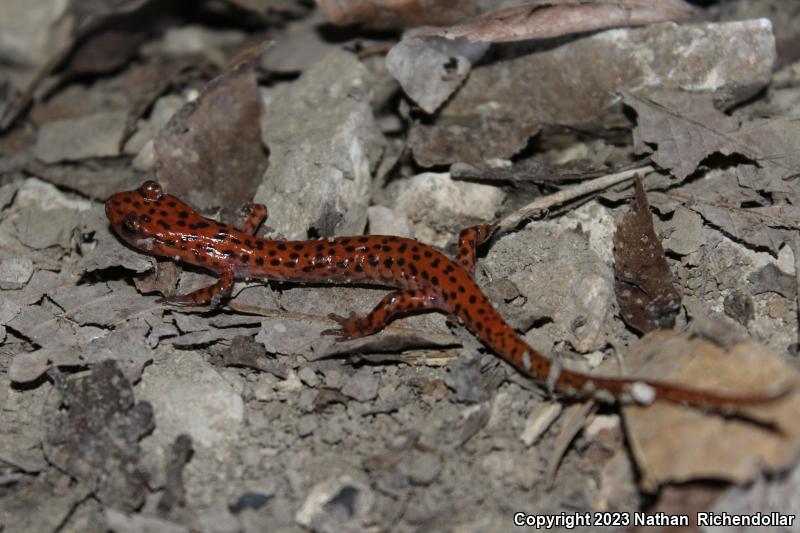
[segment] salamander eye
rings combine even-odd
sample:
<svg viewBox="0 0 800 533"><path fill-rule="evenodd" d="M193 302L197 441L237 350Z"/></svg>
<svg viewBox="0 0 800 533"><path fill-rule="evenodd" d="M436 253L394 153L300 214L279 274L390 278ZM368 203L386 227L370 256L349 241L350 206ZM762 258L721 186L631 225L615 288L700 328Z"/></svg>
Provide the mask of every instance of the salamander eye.
<svg viewBox="0 0 800 533"><path fill-rule="evenodd" d="M159 183L153 180L149 180L140 185L139 191L145 200L150 201L155 201L160 199L163 195L163 189Z"/></svg>
<svg viewBox="0 0 800 533"><path fill-rule="evenodd" d="M121 224L123 231L129 234L135 234L139 232L140 226L139 221L134 213L129 213L122 219Z"/></svg>

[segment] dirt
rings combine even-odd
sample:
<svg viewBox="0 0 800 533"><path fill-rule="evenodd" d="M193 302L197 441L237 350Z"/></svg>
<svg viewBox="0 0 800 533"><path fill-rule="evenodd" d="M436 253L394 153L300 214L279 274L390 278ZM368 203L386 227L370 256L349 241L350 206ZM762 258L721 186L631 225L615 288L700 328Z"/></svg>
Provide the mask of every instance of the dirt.
<svg viewBox="0 0 800 533"><path fill-rule="evenodd" d="M638 27L619 27L619 11L582 6L578 23L568 4L527 10L543 19L504 29L492 9L525 3L451 0L447 14L424 0L367 10L366 3L257 0L198 3L188 7L143 0L78 8L61 2L6 0L0 8L0 442L0 531L245 531L504 531L527 519L549 530L656 531L670 522L690 521L681 531L722 531L702 524L702 517L777 513L774 531L800 531L800 475L798 282L800 259L800 52L795 43L800 13L789 1L666 2L668 13L637 13ZM453 318L435 313L402 318L372 337L343 342L319 333L334 326L328 314L367 313L387 293L382 287L306 285L258 280L236 283L232 297L217 308L177 308L158 302L162 294L183 294L214 282L210 273L147 256L116 239L102 205L111 193L154 179L207 215L238 225L241 205L261 201L271 210L262 237L302 239L389 232L411 236L451 254L461 228L527 214L482 247L475 278L500 313L531 346L581 371L659 379L725 394L775 395L775 403L719 414L660 402L624 406L554 395L491 352ZM629 172L611 186L592 186L620 172ZM455 31L476 42L441 40ZM639 169L642 187L636 193L631 169Z"/></svg>

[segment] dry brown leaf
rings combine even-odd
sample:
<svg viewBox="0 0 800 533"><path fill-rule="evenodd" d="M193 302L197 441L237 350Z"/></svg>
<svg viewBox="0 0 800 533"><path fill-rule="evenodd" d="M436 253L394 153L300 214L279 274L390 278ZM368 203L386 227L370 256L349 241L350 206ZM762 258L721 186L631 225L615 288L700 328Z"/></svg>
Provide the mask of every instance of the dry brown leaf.
<svg viewBox="0 0 800 533"><path fill-rule="evenodd" d="M760 119L740 124L738 120L715 109L713 95L680 91L658 91L646 97L627 94L624 102L638 113L638 124L634 131L634 139L636 151L649 151L648 145L658 145L651 159L661 167L670 169L677 178L683 179L693 173L701 162L710 155L717 152L727 155L738 153L784 178L800 172L800 119Z"/></svg>
<svg viewBox="0 0 800 533"><path fill-rule="evenodd" d="M707 203L695 202L686 206L699 213L710 223L720 228L737 240L743 241L755 246L767 248L776 254L782 245L792 234L785 229L796 229L800 227L800 206L782 205L754 208L748 208L724 206Z"/></svg>
<svg viewBox="0 0 800 533"><path fill-rule="evenodd" d="M672 327L681 302L681 294L674 286L672 274L666 260L662 245L655 232L648 202L641 180L637 178L635 182L636 192L629 211L618 226L614 236L615 280L615 292L622 316L626 324L641 332L648 332L656 329Z"/></svg>
<svg viewBox="0 0 800 533"><path fill-rule="evenodd" d="M778 471L792 464L800 452L800 393L796 390L787 396L768 404L743 409L743 413L753 419L729 418L660 401L646 408L632 405L623 408L629 441L641 475L640 484L644 490L655 491L661 484L699 479L718 479L740 483L750 481L764 472ZM662 380L726 394L762 394L767 391L800 385L800 372L779 357L752 341L737 343L729 352L711 342L682 333L662 331L649 334L631 347L630 355L626 360L630 374L655 377Z"/></svg>
<svg viewBox="0 0 800 533"><path fill-rule="evenodd" d="M263 45L257 45L258 51L250 50L242 54L244 61L209 82L196 101L188 103L172 117L155 141L154 146L156 157L156 177L175 195L183 198L203 212L224 205L223 219L232 220L239 207L252 199L267 165L267 152L262 143L260 126L262 103L253 68L263 53Z"/></svg>
<svg viewBox="0 0 800 533"><path fill-rule="evenodd" d="M450 39L463 38L473 42L504 42L555 37L568 34L619 26L632 26L672 20L685 20L697 12L694 8L682 0L539 0L522 5L498 10L481 15L458 25L442 28L421 28L410 32L415 36L437 36Z"/></svg>
<svg viewBox="0 0 800 533"><path fill-rule="evenodd" d="M476 3L469 0L317 0L317 4L330 23L337 25L364 24L374 28L399 28L424 24L441 25L454 23L476 15L479 11Z"/></svg>

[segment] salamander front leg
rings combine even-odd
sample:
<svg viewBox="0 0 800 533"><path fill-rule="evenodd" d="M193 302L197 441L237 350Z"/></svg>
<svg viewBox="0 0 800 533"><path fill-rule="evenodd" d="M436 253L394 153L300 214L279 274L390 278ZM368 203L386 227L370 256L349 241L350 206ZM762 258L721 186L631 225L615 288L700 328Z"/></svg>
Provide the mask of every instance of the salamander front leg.
<svg viewBox="0 0 800 533"><path fill-rule="evenodd" d="M368 336L376 333L383 329L388 323L399 315L404 314L443 309L438 295L422 290L396 291L387 295L368 315L361 317L352 312L348 318L333 314L327 316L338 323L342 327L338 329L329 329L320 333L323 335L334 335L340 337L340 340L348 340Z"/></svg>
<svg viewBox="0 0 800 533"><path fill-rule="evenodd" d="M231 294L234 280L233 271L227 270L221 273L216 283L207 287L194 291L185 295L180 295L159 299L157 302L180 306L204 306L210 304L215 307L224 299L228 298Z"/></svg>
<svg viewBox="0 0 800 533"><path fill-rule="evenodd" d="M254 236L263 222L267 220L268 214L267 208L264 204L250 203L242 207L242 211L245 216L245 220L243 226L243 232Z"/></svg>
<svg viewBox="0 0 800 533"><path fill-rule="evenodd" d="M459 241L456 261L460 265L471 275L474 273L476 258L477 248L487 241L498 227L494 224L485 224L483 225L478 225L462 230L459 235Z"/></svg>

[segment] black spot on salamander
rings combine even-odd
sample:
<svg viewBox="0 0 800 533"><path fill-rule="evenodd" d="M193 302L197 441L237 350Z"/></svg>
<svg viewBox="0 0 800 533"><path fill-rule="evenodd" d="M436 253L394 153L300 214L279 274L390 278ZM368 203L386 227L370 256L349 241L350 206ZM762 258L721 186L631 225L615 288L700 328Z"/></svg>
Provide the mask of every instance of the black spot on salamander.
<svg viewBox="0 0 800 533"><path fill-rule="evenodd" d="M281 242L277 244L277 249L282 251L286 251L287 249L287 245L283 242Z"/></svg>
<svg viewBox="0 0 800 533"><path fill-rule="evenodd" d="M402 243L398 248L398 252L403 253L406 251L407 247L407 243Z"/></svg>
<svg viewBox="0 0 800 533"><path fill-rule="evenodd" d="M189 217L189 213L187 211L183 210L178 213L178 216L183 219L185 219Z"/></svg>
<svg viewBox="0 0 800 533"><path fill-rule="evenodd" d="M434 276L431 279L431 281L432 285L437 286L439 285L439 281L438 277Z"/></svg>
<svg viewBox="0 0 800 533"><path fill-rule="evenodd" d="M255 260L255 264L259 266L262 266L264 263L264 259L261 257L257 257Z"/></svg>
<svg viewBox="0 0 800 533"><path fill-rule="evenodd" d="M315 250L318 252L322 252L326 247L327 245L324 243L320 243L315 246Z"/></svg>
<svg viewBox="0 0 800 533"><path fill-rule="evenodd" d="M142 222L147 223L148 223L152 222L152 218L150 216L142 214L139 218Z"/></svg>
<svg viewBox="0 0 800 533"><path fill-rule="evenodd" d="M346 237L344 238L338 239L338 243L341 245L345 245L345 246L349 244L351 239Z"/></svg>
<svg viewBox="0 0 800 533"><path fill-rule="evenodd" d="M204 221L201 221L196 223L192 226L191 224L190 227L192 229L204 229L209 227L209 223L208 223Z"/></svg>
<svg viewBox="0 0 800 533"><path fill-rule="evenodd" d="M262 250L264 247L264 243L262 240L259 240L255 241L255 248L258 250Z"/></svg>
<svg viewBox="0 0 800 533"><path fill-rule="evenodd" d="M169 213L167 211L163 210L162 209L159 213L160 216L165 217L169 216Z"/></svg>
<svg viewBox="0 0 800 533"><path fill-rule="evenodd" d="M369 238L367 237L360 237L359 239L358 237L358 242L361 243L365 243L369 241Z"/></svg>
<svg viewBox="0 0 800 533"><path fill-rule="evenodd" d="M299 259L300 255L299 253L293 252L294 253L290 253L290 259L295 260L295 261Z"/></svg>
<svg viewBox="0 0 800 533"><path fill-rule="evenodd" d="M369 255L368 260L370 264L374 267L378 266L380 261L379 257L375 255Z"/></svg>
<svg viewBox="0 0 800 533"><path fill-rule="evenodd" d="M475 304L477 300L476 296L473 294L469 296L469 303L471 304Z"/></svg>
<svg viewBox="0 0 800 533"><path fill-rule="evenodd" d="M412 254L412 260L415 261L420 261L421 257L417 254Z"/></svg>
<svg viewBox="0 0 800 533"><path fill-rule="evenodd" d="M251 240L249 239L245 239L244 242L245 245L252 248L253 244Z"/></svg>
<svg viewBox="0 0 800 533"><path fill-rule="evenodd" d="M409 269L413 277L418 275L418 270L414 264L413 263L409 263Z"/></svg>
<svg viewBox="0 0 800 533"><path fill-rule="evenodd" d="M170 230L171 228L171 227L168 223L163 220L158 220L157 223L159 225L165 229L166 230Z"/></svg>
<svg viewBox="0 0 800 533"><path fill-rule="evenodd" d="M179 227L186 227L187 225L185 221L186 220L180 219L177 222L176 220L176 225Z"/></svg>
<svg viewBox="0 0 800 533"><path fill-rule="evenodd" d="M172 200L171 199L168 203L167 201L167 205L172 208L176 207L177 205L176 201Z"/></svg>
<svg viewBox="0 0 800 533"><path fill-rule="evenodd" d="M394 258L388 257L384 260L384 265L386 268L390 268L392 265L394 261L393 259Z"/></svg>
<svg viewBox="0 0 800 533"><path fill-rule="evenodd" d="M242 253L240 256L242 262L246 264L249 263L250 259L250 258L249 254L245 253Z"/></svg>
<svg viewBox="0 0 800 533"><path fill-rule="evenodd" d="M423 255L427 258L431 258L433 254L432 253L430 250L425 250Z"/></svg>
<svg viewBox="0 0 800 533"><path fill-rule="evenodd" d="M276 266L280 265L281 261L279 258L274 258L276 259L272 259L270 262L271 265Z"/></svg>
<svg viewBox="0 0 800 533"><path fill-rule="evenodd" d="M362 265L358 264L356 264L354 268L355 271L360 273L365 271Z"/></svg>
<svg viewBox="0 0 800 533"><path fill-rule="evenodd" d="M302 243L296 243L295 245L294 243L293 249L297 251L301 251L306 246Z"/></svg>
<svg viewBox="0 0 800 533"><path fill-rule="evenodd" d="M402 267L405 263L405 258L404 258L401 257L396 260L397 264L397 265Z"/></svg>
<svg viewBox="0 0 800 533"><path fill-rule="evenodd" d="M237 245L241 245L242 243L242 241L236 237L231 236L229 240L233 243Z"/></svg>
<svg viewBox="0 0 800 533"><path fill-rule="evenodd" d="M436 258L431 262L431 266L434 268L438 268L440 264L440 258Z"/></svg>

